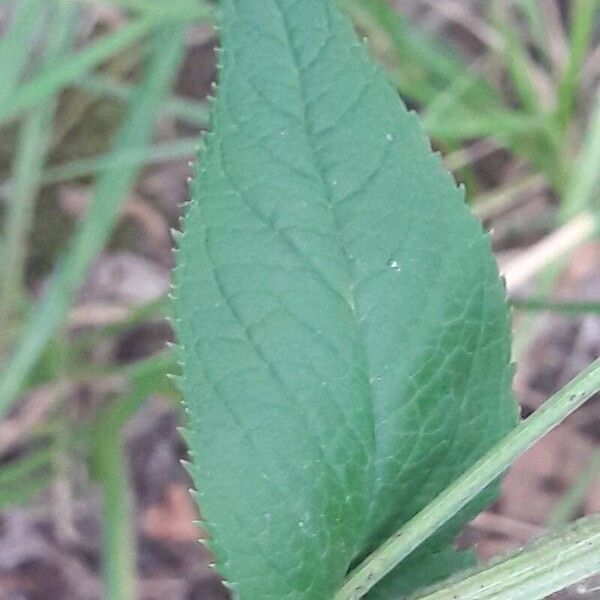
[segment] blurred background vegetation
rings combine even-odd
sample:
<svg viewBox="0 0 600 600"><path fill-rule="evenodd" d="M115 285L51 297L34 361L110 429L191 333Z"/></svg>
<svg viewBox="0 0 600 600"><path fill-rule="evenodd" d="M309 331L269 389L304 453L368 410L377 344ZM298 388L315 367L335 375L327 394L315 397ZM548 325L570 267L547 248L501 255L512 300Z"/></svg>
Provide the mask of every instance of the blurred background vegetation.
<svg viewBox="0 0 600 600"><path fill-rule="evenodd" d="M186 492L190 482L179 462L186 450L175 429L181 420L177 393L166 374L178 372L166 343L171 339L168 295L173 227L177 228L181 203L186 202L190 164L207 123L215 66L214 4L191 0L0 0L0 461L0 598L34 600L226 599L192 523L197 516ZM526 415L600 353L600 243L597 238L600 190L600 0L339 0L409 107L421 113L423 124L491 236L514 309L515 389ZM592 402L518 462L506 480L502 498L475 521L460 543L476 543L482 559L523 543L541 531L600 508L600 404ZM594 593L594 581L562 595Z"/></svg>

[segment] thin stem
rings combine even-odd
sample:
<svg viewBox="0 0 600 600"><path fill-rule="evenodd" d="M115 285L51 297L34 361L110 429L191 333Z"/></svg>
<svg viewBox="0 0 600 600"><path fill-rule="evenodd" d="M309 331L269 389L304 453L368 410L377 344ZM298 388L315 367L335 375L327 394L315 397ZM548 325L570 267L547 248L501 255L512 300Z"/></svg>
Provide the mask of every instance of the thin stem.
<svg viewBox="0 0 600 600"><path fill-rule="evenodd" d="M526 550L510 554L482 570L469 573L461 580L452 582L437 590L418 595L415 600L453 600L459 598L463 600L542 600L550 595L600 571L600 517L594 516L581 519L560 532L536 541Z"/></svg>
<svg viewBox="0 0 600 600"><path fill-rule="evenodd" d="M589 313L595 313L600 314L600 301L556 301L542 297L533 297L535 298L511 299L510 302L511 306L517 310L538 312L543 311L548 311L568 315L579 315Z"/></svg>
<svg viewBox="0 0 600 600"><path fill-rule="evenodd" d="M536 412L520 424L432 502L408 522L354 570L336 596L334 600L357 600L365 595L372 587L427 539L488 485L498 477L522 454L600 389L600 359L598 359L550 399Z"/></svg>
<svg viewBox="0 0 600 600"><path fill-rule="evenodd" d="M120 433L120 429L105 428L95 454L97 474L102 490L103 502L103 565L105 588L105 596L107 600L132 600L136 599L135 550L135 533L133 528L126 465Z"/></svg>

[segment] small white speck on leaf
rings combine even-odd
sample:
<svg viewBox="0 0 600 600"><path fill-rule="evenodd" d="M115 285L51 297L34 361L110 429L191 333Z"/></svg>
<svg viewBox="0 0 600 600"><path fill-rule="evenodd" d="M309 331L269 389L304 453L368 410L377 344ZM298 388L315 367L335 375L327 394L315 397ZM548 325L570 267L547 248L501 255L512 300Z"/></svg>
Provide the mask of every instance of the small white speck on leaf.
<svg viewBox="0 0 600 600"><path fill-rule="evenodd" d="M398 261L394 259L390 259L388 262L388 267L391 269L399 272L401 269L401 267Z"/></svg>

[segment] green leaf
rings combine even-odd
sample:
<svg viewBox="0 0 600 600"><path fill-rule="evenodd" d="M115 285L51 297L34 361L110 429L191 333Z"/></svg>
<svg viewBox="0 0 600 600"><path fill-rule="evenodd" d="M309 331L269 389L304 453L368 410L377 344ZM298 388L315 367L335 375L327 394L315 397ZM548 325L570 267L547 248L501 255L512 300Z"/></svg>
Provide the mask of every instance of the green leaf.
<svg viewBox="0 0 600 600"><path fill-rule="evenodd" d="M446 579L458 572L473 567L476 563L475 553L471 551L457 551L452 548L446 548L440 552L431 554L412 556L405 561L378 585L365 596L370 600L398 600L407 596L415 590L421 589L432 583Z"/></svg>
<svg viewBox="0 0 600 600"><path fill-rule="evenodd" d="M522 421L508 433L431 502L393 534L356 568L351 572L344 585L335 596L335 600L357 600L416 550L437 531L462 510L490 484L499 477L513 464L515 460L575 411L600 390L600 357L543 404L541 408Z"/></svg>
<svg viewBox="0 0 600 600"><path fill-rule="evenodd" d="M464 197L431 149L415 115L407 112L331 0L224 0L221 4L222 45L219 94L179 245L175 311L184 375L181 385L189 415L187 438L194 462L190 469L218 568L241 599L331 599L350 567L426 505L515 424L516 410L510 391L510 335L505 295L486 236L464 203ZM463 522L490 500L489 493L470 506L420 552L422 556L442 552Z"/></svg>

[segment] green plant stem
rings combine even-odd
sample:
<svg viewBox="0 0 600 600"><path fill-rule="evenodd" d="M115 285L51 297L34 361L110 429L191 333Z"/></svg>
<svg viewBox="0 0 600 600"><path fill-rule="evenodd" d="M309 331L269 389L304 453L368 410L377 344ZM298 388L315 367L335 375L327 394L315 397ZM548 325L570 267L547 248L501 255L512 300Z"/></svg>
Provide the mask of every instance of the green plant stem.
<svg viewBox="0 0 600 600"><path fill-rule="evenodd" d="M569 315L579 315L589 313L600 313L600 302L572 301L555 301L547 298L539 297L534 298L514 299L510 300L511 305L517 310L538 312L539 311L549 311Z"/></svg>
<svg viewBox="0 0 600 600"><path fill-rule="evenodd" d="M96 474L102 490L103 504L103 576L105 587L105 599L110 600L136 600L135 549L135 535L128 484L128 478L121 436L121 430L104 427L101 435L96 437L102 441L95 449L95 460Z"/></svg>
<svg viewBox="0 0 600 600"><path fill-rule="evenodd" d="M424 509L409 521L352 572L344 585L336 595L334 600L357 600L363 596L379 581L423 542L427 539L488 485L498 477L522 454L575 410L600 389L600 359L598 359L550 399L536 412L520 424Z"/></svg>
<svg viewBox="0 0 600 600"><path fill-rule="evenodd" d="M0 416L6 413L22 388L31 370L39 359L52 336L64 320L92 261L105 244L128 192L139 171L137 167L107 169L98 180L89 212L58 266L46 295L39 305L34 307L15 350L0 375ZM169 90L183 52L185 27L181 25L170 25L162 28L154 35L152 56L142 83L131 101L128 114L114 146L122 150L147 144L152 132L156 114Z"/></svg>
<svg viewBox="0 0 600 600"><path fill-rule="evenodd" d="M135 550L135 532L128 481L128 476L122 438L123 427L153 393L172 394L172 387L165 374L173 366L170 353L163 353L135 364L121 371L128 381L129 393L107 404L97 415L91 429L92 462L94 473L102 488L103 502L103 565L106 600L132 600L136 599Z"/></svg>
<svg viewBox="0 0 600 600"><path fill-rule="evenodd" d="M600 516L594 516L581 519L560 532L540 539L525 550L503 557L487 568L467 574L464 579L446 584L440 589L415 596L415 600L541 600L556 592L600 571Z"/></svg>

